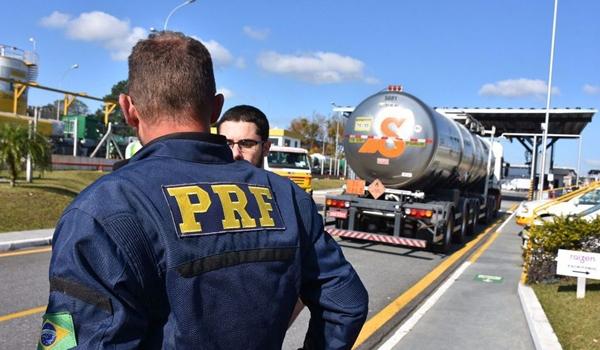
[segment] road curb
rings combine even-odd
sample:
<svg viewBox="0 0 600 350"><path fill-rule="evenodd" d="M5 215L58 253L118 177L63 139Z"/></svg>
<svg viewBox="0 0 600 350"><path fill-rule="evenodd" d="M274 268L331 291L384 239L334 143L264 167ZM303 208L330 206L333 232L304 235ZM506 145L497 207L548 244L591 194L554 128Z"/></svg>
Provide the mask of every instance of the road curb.
<svg viewBox="0 0 600 350"><path fill-rule="evenodd" d="M0 252L2 252L20 249L38 246L50 245L52 241L52 236L47 237L38 238L30 239L20 240L5 242L0 242Z"/></svg>
<svg viewBox="0 0 600 350"><path fill-rule="evenodd" d="M543 309L532 288L521 283L518 284L518 292L519 296L534 345L537 350L557 350L562 349L557 337L549 322Z"/></svg>

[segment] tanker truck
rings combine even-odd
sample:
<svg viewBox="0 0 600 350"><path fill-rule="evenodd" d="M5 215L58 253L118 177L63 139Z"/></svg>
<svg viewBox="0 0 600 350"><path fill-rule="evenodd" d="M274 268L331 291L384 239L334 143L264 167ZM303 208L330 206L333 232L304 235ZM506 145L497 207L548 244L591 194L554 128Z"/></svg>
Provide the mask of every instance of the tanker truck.
<svg viewBox="0 0 600 350"><path fill-rule="evenodd" d="M447 252L452 242L461 243L473 232L479 221L487 221L496 216L500 206L500 180L502 173L502 146L493 140L494 130L485 130L479 122L467 116L463 124L435 111L416 97L404 92L397 86L391 86L386 89L369 97L359 104L350 115L346 123L343 144L348 164L357 176L359 180L348 180L341 195L326 196L324 215L327 222L333 220L335 224L326 228L331 235L347 239L363 240Z"/></svg>

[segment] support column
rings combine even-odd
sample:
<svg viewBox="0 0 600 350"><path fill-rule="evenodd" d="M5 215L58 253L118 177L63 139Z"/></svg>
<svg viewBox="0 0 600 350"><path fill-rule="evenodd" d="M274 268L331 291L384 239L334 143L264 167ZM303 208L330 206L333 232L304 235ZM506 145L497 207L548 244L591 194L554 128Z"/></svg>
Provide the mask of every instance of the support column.
<svg viewBox="0 0 600 350"><path fill-rule="evenodd" d="M76 115L73 121L73 156L75 157L77 156L78 140L78 135L77 137L78 129L78 118Z"/></svg>
<svg viewBox="0 0 600 350"><path fill-rule="evenodd" d="M580 134L579 138L578 147L578 158L577 169L576 180L575 185L578 186L579 184L579 180L581 168L581 163L582 141L582 137Z"/></svg>
<svg viewBox="0 0 600 350"><path fill-rule="evenodd" d="M533 200L534 196L535 186L534 187L535 181L537 157L537 151L538 147L537 142L537 135L534 135L534 138L532 152L531 166L530 183L530 188L529 192L528 197L529 200Z"/></svg>
<svg viewBox="0 0 600 350"><path fill-rule="evenodd" d="M32 161L31 152L27 152L26 163L26 182L31 184L32 180ZM33 121L29 121L28 124L28 136L29 140L31 140L33 135Z"/></svg>

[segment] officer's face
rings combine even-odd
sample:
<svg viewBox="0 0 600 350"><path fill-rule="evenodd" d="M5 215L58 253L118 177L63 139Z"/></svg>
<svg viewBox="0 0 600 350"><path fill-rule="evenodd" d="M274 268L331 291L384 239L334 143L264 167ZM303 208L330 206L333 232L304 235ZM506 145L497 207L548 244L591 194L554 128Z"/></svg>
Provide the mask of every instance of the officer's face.
<svg viewBox="0 0 600 350"><path fill-rule="evenodd" d="M227 138L233 153L234 159L239 160L245 160L258 167L262 167L264 158L268 153L270 146L270 142L268 141L263 142L257 132L257 128L254 123L239 121L226 121L220 125L219 133Z"/></svg>

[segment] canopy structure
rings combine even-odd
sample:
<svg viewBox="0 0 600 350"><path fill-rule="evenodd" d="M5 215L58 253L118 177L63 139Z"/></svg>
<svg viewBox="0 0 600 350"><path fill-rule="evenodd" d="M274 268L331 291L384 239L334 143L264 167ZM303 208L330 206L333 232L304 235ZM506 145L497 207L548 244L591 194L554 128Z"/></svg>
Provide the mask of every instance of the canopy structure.
<svg viewBox="0 0 600 350"><path fill-rule="evenodd" d="M530 156L527 162L531 168L531 179L535 180L537 164L536 157L543 135L542 127L545 121L546 109L541 108L433 108L438 112L459 121L473 118L483 125L486 130L495 129L495 137L503 136L511 140L515 139L522 144ZM590 108L578 108L554 108L549 110L549 120L548 137L550 141L546 147L552 149L549 164L549 169L553 168L554 159L553 155L554 143L560 139L579 139L579 150L577 172L577 178L580 172L582 132L598 110Z"/></svg>
<svg viewBox="0 0 600 350"><path fill-rule="evenodd" d="M487 129L491 129L494 125L496 129L496 136L504 136L510 138L519 137L523 134L528 134L532 136L536 134L542 135L543 131L541 127L545 120L546 110L542 108L457 108L433 108L438 112L454 119L459 119L468 115L479 121ZM549 123L550 126L548 130L549 134L564 135L580 135L585 127L592 119L597 110L593 109L575 108L565 108L559 109L555 108L550 110ZM559 139L562 136L554 136Z"/></svg>

